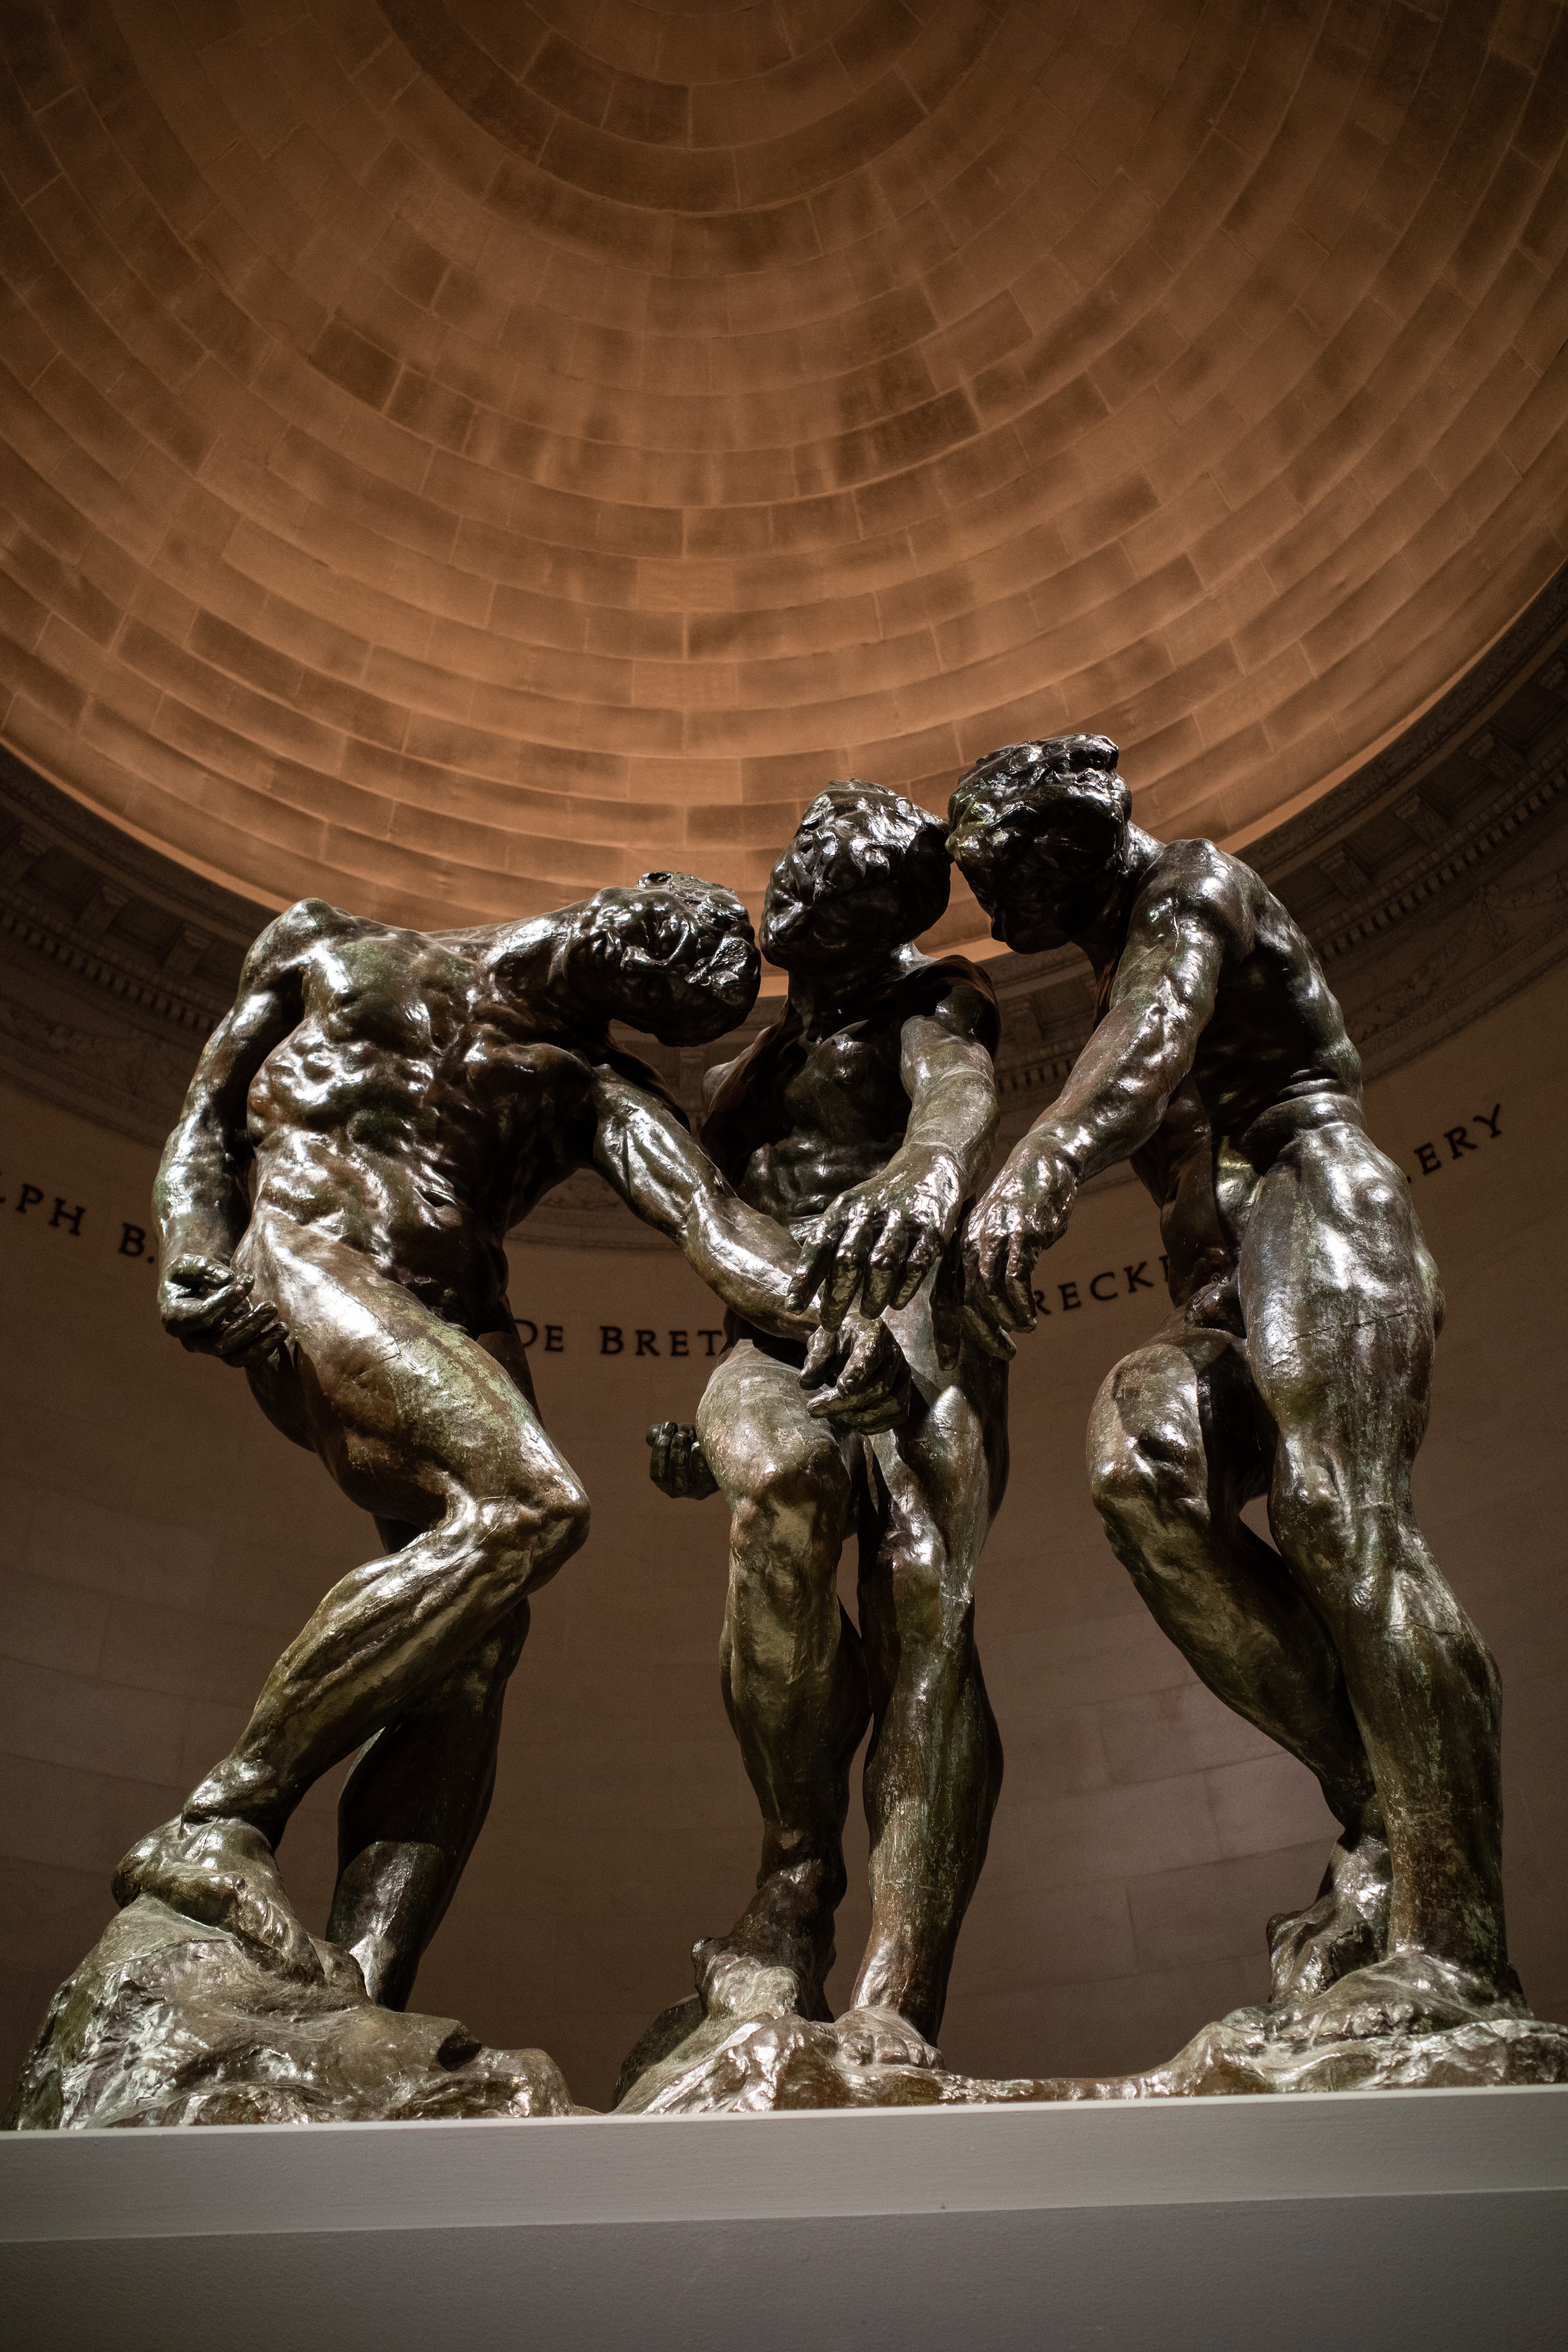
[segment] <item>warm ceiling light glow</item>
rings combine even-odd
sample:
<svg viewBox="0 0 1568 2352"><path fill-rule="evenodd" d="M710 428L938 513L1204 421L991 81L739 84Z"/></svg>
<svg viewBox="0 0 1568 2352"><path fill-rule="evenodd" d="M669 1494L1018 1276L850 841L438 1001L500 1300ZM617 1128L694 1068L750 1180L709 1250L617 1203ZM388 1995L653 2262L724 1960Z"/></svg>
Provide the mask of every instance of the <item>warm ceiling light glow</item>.
<svg viewBox="0 0 1568 2352"><path fill-rule="evenodd" d="M146 839L259 900L312 893L419 925L534 910L655 865L695 867L752 898L805 803L829 776L864 773L939 806L961 766L1001 740L1073 726L1115 735L1146 822L1242 844L1345 772L1469 665L1564 560L1564 62L1542 47L1555 12L1202 0L793 0L680 10L626 0L317 0L279 11L225 0L98 0L9 11L5 102L5 739L26 759ZM938 936L958 941L984 928L962 891Z"/></svg>

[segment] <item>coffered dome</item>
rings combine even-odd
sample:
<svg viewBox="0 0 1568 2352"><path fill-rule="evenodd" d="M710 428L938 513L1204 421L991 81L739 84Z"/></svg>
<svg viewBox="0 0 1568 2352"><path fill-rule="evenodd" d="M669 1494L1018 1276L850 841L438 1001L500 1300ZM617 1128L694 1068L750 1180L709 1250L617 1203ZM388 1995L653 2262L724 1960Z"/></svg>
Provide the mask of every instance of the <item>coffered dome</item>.
<svg viewBox="0 0 1568 2352"><path fill-rule="evenodd" d="M1542 0L1384 5L1374 0L774 0L675 8L627 0L11 1L5 131L5 740L119 824L255 900L310 893L421 926L538 910L654 865L693 866L752 897L806 801L831 775L867 774L941 807L960 767L1000 740L1073 726L1115 735L1144 822L1243 845L1337 781L1453 681L1565 560L1568 27ZM960 892L940 936L972 938L980 919Z"/></svg>

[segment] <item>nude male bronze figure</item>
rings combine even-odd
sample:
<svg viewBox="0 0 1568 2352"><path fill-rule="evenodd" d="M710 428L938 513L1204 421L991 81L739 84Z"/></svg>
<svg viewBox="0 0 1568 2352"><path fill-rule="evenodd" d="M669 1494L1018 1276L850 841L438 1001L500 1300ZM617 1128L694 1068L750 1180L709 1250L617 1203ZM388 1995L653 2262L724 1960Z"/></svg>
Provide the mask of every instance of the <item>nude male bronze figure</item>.
<svg viewBox="0 0 1568 2352"><path fill-rule="evenodd" d="M528 922L425 937L303 901L269 926L248 955L237 1003L209 1040L158 1176L162 1318L182 1344L246 1369L261 1406L286 1435L318 1452L345 1493L374 1515L384 1551L335 1585L269 1675L247 1729L175 1818L131 1850L115 1880L122 1906L142 1894L238 1935L286 1973L319 1979L321 1965L283 1889L273 1855L291 1811L322 1771L368 1741L340 1801L340 1872L327 1937L354 1953L373 2000L402 2008L483 1821L491 1793L504 1689L528 1633L530 1599L584 1540L588 1497L542 1428L507 1294L506 1233L571 1169L594 1165L635 1210L674 1238L722 1297L763 1328L804 1339L817 1318L785 1297L799 1255L777 1223L744 1206L695 1146L652 1073L610 1044L612 1018L684 1045L711 1040L746 1014L759 985L757 949L741 900L693 877L663 873ZM889 1335L860 1320L812 1339L813 1409L875 1425L902 1402L904 1371Z"/></svg>
<svg viewBox="0 0 1568 2352"><path fill-rule="evenodd" d="M872 1724L863 1790L870 1832L871 1933L838 2033L848 2056L931 2063L958 1931L982 1865L1001 1777L1001 1747L984 1691L973 1634L974 1569L1005 1483L1005 1367L961 1334L956 1238L963 1207L988 1169L997 1114L991 1054L998 1034L994 992L977 969L958 958L929 959L911 944L945 909L951 877L942 822L875 784L836 782L813 803L769 883L761 933L763 953L790 975L786 1009L739 1060L715 1072L701 1141L746 1201L799 1240L805 1257L789 1295L796 1307L820 1294L825 1323L851 1309L888 1317L914 1375L909 1410L874 1438L825 1424L803 1392L800 1349L741 1314L701 1402L696 1433L668 1423L649 1432L654 1480L676 1496L723 1492L731 1513L731 1570L721 1649L723 1693L765 1824L756 1894L731 1932L699 1948L700 1985L709 2008L744 2017L749 1977L770 2001L784 1971L790 2007L807 2019L829 2017L822 1987L834 1958L834 1915L847 1885L841 1843L853 1755ZM841 1609L836 1582L841 1549L851 1531L858 1534L858 1628Z"/></svg>
<svg viewBox="0 0 1568 2352"><path fill-rule="evenodd" d="M1359 1060L1310 944L1254 872L1204 840L1161 843L1132 824L1116 746L1101 736L1072 736L1004 747L970 770L952 794L951 850L1004 942L1026 952L1079 944L1097 975L1099 1023L1055 1103L1022 1139L969 1221L969 1318L998 1346L1036 1322L1032 1267L1066 1229L1079 1188L1098 1171L1129 1159L1161 1209L1174 1313L1155 1339L1115 1367L1099 1395L1089 1436L1092 1488L1111 1543L1161 1624L1208 1686L1312 1769L1343 1829L1317 1904L1271 1925L1275 2002L1311 2042L1447 2024L1523 2002L1506 1955L1501 1875L1498 1678L1492 1659L1443 1578L1412 1517L1409 1472L1425 1427L1441 1291L1401 1172L1370 1140L1363 1119ZM1266 1494L1275 1551L1242 1522L1243 1505Z"/></svg>

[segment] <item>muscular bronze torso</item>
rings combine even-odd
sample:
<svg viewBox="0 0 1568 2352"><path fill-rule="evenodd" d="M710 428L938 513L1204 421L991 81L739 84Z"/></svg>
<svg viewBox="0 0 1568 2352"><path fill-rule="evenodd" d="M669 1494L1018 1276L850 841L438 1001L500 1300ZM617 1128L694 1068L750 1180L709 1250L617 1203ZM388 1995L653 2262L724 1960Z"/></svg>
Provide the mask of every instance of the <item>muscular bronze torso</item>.
<svg viewBox="0 0 1568 2352"><path fill-rule="evenodd" d="M593 1062L552 1039L550 1022L496 984L510 947L505 933L452 944L321 908L315 908L290 966L301 1009L297 1027L269 1053L248 1088L246 1125L256 1157L255 1204L323 1231L363 1254L448 1322L476 1332L492 1329L505 1311L505 1235L551 1187L591 1155ZM602 1059L630 1067L604 1040ZM637 1077L655 1090L658 1082L638 1066Z"/></svg>
<svg viewBox="0 0 1568 2352"><path fill-rule="evenodd" d="M930 1021L995 1044L994 996L985 977L961 958L930 959L908 948L881 981L843 1004L792 999L780 1019L739 1060L713 1074L711 1100L700 1139L749 1205L800 1234L844 1193L884 1169L906 1139L911 1100L902 1074L906 1025L912 1021Z"/></svg>
<svg viewBox="0 0 1568 2352"><path fill-rule="evenodd" d="M294 1806L326 1768L363 1748L340 1806L340 1872L328 1937L352 1951L377 2000L403 2000L489 1805L504 1687L526 1637L530 1599L584 1539L588 1500L538 1421L526 1357L506 1303L505 1234L568 1170L590 1163L735 1307L794 1339L817 1322L787 1304L799 1255L775 1224L747 1209L700 1153L652 1073L609 1045L612 1018L679 1045L706 1044L751 1010L758 960L743 904L697 877L660 873L531 921L425 938L306 900L269 925L247 959L237 1003L211 1036L159 1171L160 1311L174 1336L246 1370L260 1404L285 1434L319 1452L345 1494L374 1514L384 1552L334 1586L272 1671L239 1745L207 1775L177 1817L134 1847L116 1881L123 1902L147 1893L247 1939L289 1974L319 1979L323 1962L285 1895L273 1852ZM883 1414L901 1410L908 1378L892 1337L865 1318L821 1339L816 1369L843 1371L818 1408Z"/></svg>
<svg viewBox="0 0 1568 2352"><path fill-rule="evenodd" d="M1129 935L1133 936L1146 909L1164 899L1213 899L1234 944L1219 975L1212 1012L1199 1038L1190 1073L1172 1094L1157 1133L1131 1157L1131 1164L1159 1208L1173 1299L1182 1305L1215 1282L1226 1286L1260 1173L1293 1133L1325 1118L1359 1118L1361 1098L1360 1062L1313 950L1290 915L1248 866L1205 841L1163 845L1129 917ZM1108 1010L1121 958L1100 973L1096 1009Z"/></svg>
<svg viewBox="0 0 1568 2352"><path fill-rule="evenodd" d="M804 1063L780 1089L779 1107L790 1132L754 1149L737 1187L747 1202L787 1226L816 1219L840 1192L884 1167L903 1139L910 1104L898 1075L902 1022L883 1012L824 1035L803 1039Z"/></svg>
<svg viewBox="0 0 1568 2352"><path fill-rule="evenodd" d="M1519 2001L1502 1921L1496 1668L1433 1559L1410 1511L1410 1468L1426 1424L1441 1293L1402 1171L1372 1143L1362 1116L1359 1061L1308 941L1250 869L1205 841L1163 844L1136 828L1110 739L1079 734L1004 747L975 765L952 795L951 845L1000 938L1028 951L1072 940L1091 959L1101 1017L1053 1104L1020 1142L969 1221L967 1315L993 1338L1033 1327L1035 1262L1062 1236L1083 1181L1130 1159L1162 1208L1176 1314L1110 1373L1094 1406L1089 1449L1095 1499L1115 1549L1160 1622L1212 1690L1311 1769L1343 1828L1315 1903L1269 1926L1275 2016L1309 2046L1505 2013ZM1248 1500L1266 1495L1272 1547L1242 1517Z"/></svg>

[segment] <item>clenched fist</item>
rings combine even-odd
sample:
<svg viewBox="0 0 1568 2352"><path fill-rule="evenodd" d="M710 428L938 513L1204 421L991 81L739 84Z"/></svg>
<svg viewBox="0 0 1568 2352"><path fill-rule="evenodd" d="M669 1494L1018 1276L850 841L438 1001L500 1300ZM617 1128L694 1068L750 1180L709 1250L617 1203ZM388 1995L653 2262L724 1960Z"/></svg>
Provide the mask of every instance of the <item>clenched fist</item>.
<svg viewBox="0 0 1568 2352"><path fill-rule="evenodd" d="M695 1427L666 1421L649 1427L646 1440L651 1450L649 1474L655 1485L673 1498L704 1499L718 1492L718 1484L708 1463Z"/></svg>
<svg viewBox="0 0 1568 2352"><path fill-rule="evenodd" d="M226 1260L187 1252L172 1259L163 1268L159 1284L158 1307L165 1330L189 1350L208 1353L231 1365L247 1367L262 1363L285 1344L287 1335L280 1318L271 1304L252 1301L253 1276L236 1275Z"/></svg>

